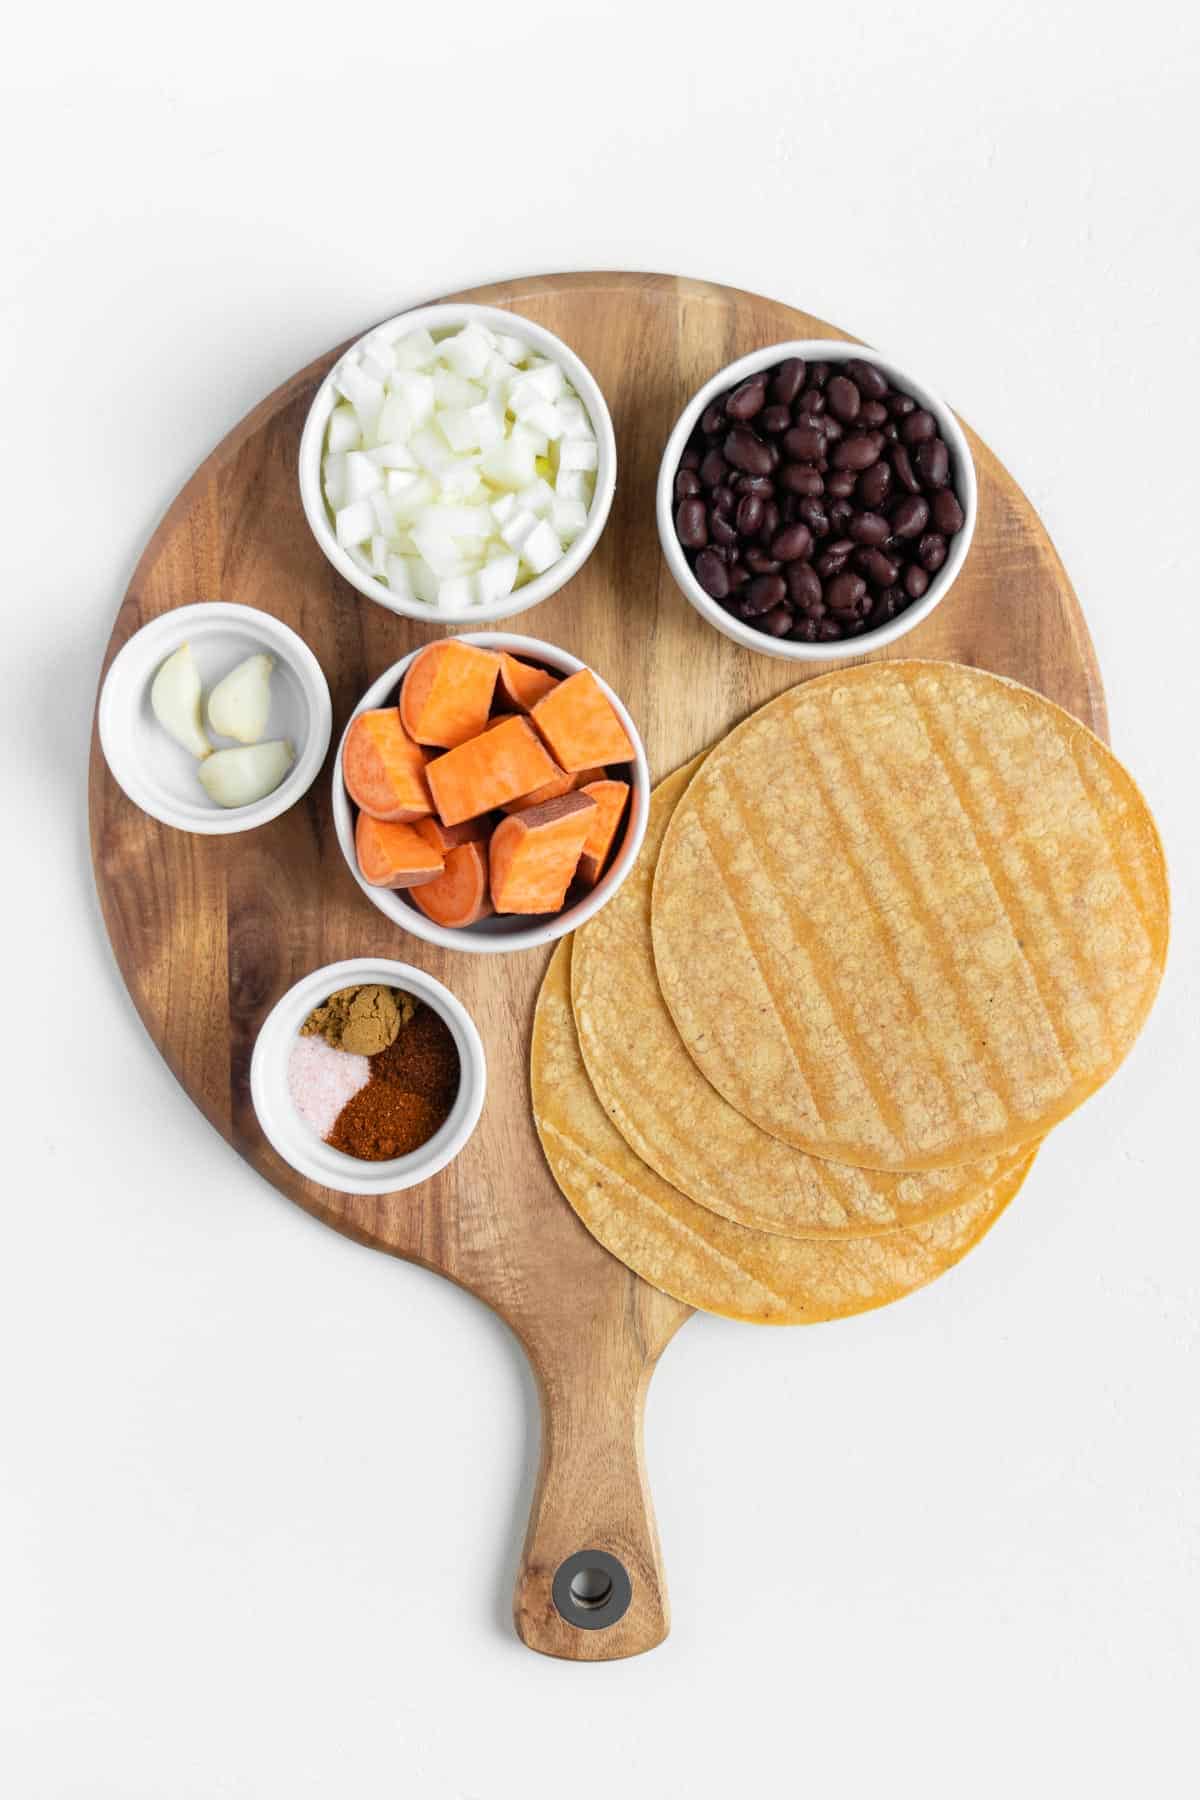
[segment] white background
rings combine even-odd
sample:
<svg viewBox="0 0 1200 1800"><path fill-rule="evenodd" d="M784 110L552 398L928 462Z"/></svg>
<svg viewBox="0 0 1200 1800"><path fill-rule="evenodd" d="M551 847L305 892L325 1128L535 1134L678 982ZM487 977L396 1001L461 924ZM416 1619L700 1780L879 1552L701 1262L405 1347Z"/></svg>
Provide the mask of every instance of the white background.
<svg viewBox="0 0 1200 1800"><path fill-rule="evenodd" d="M510 1796L922 1795L1193 1793L1198 1539L1197 818L1198 448L1195 11L1149 0L1124 8L1034 0L833 7L583 4L209 5L27 6L8 24L0 83L0 490L4 493L5 1177L0 1251L0 1788L14 1799L508 1800ZM100 925L87 856L84 781L95 673L134 558L174 491L225 430L295 366L403 304L509 274L584 267L678 270L789 298L892 352L964 411L1032 495L1083 597L1108 688L1113 740L1158 811L1172 864L1177 922L1166 987L1142 1041L1112 1086L1050 1139L1022 1201L959 1271L896 1308L814 1332L764 1332L697 1318L668 1351L650 1394L647 1449L672 1587L674 1634L648 1659L581 1669L530 1656L507 1623L536 1433L532 1387L512 1342L482 1307L440 1280L344 1241L278 1197L210 1131L156 1058L124 995Z"/></svg>

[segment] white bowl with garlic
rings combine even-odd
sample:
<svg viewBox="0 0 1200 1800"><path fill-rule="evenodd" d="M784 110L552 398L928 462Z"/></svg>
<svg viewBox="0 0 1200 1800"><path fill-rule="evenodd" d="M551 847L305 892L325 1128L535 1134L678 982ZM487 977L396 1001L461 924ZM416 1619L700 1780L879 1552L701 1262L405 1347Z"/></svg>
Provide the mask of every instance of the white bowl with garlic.
<svg viewBox="0 0 1200 1800"><path fill-rule="evenodd" d="M250 830L281 815L307 792L325 759L331 737L332 711L327 682L311 649L287 626L267 613L231 603L211 602L180 607L151 621L128 640L111 664L100 693L97 714L99 740L111 773L128 798L155 819L177 829L208 836Z"/></svg>
<svg viewBox="0 0 1200 1800"><path fill-rule="evenodd" d="M581 359L558 337L522 316L468 302L418 308L375 327L340 357L317 391L303 430L299 463L300 492L308 524L327 559L360 592L400 615L442 625L480 623L514 616L551 596L577 573L603 532L616 486L616 446L610 415L599 386Z"/></svg>

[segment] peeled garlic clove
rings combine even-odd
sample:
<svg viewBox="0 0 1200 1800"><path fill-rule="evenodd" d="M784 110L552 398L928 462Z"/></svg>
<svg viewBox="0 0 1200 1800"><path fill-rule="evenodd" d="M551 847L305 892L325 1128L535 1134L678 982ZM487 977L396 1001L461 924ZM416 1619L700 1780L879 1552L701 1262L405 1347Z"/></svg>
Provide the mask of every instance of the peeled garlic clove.
<svg viewBox="0 0 1200 1800"><path fill-rule="evenodd" d="M213 751L201 723L201 684L189 644L185 643L165 661L156 674L151 689L151 705L157 721L178 744L199 759L207 759Z"/></svg>
<svg viewBox="0 0 1200 1800"><path fill-rule="evenodd" d="M213 732L231 737L246 745L256 744L262 737L267 727L270 703L270 678L275 658L260 652L247 658L222 679L212 691L208 700L208 722Z"/></svg>
<svg viewBox="0 0 1200 1800"><path fill-rule="evenodd" d="M228 808L242 807L261 800L278 787L294 761L294 748L286 740L273 740L249 746L218 750L209 756L198 771L199 779L210 799L217 805Z"/></svg>

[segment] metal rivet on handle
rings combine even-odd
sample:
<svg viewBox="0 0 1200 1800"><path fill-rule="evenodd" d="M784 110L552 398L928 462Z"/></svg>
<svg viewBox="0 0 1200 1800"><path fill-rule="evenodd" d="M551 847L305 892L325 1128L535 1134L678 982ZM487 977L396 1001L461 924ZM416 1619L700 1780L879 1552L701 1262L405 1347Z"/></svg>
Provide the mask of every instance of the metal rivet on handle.
<svg viewBox="0 0 1200 1800"><path fill-rule="evenodd" d="M605 1629L620 1620L628 1609L632 1598L632 1584L627 1570L617 1558L601 1550L583 1550L568 1557L560 1565L553 1578L552 1597L558 1613L569 1625L588 1630Z"/></svg>

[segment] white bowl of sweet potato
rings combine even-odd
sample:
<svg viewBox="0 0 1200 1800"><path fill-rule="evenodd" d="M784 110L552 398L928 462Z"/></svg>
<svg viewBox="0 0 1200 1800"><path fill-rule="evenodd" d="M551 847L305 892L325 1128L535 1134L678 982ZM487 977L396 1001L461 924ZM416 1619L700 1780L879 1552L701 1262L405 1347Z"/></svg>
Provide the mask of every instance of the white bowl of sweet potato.
<svg viewBox="0 0 1200 1800"><path fill-rule="evenodd" d="M333 813L338 842L352 874L371 902L405 931L441 946L478 953L512 952L549 943L591 918L617 889L636 859L647 824L650 781L642 740L625 706L599 675L570 654L543 641L504 633L479 633L437 640L391 666L362 697L342 736L333 771Z"/></svg>

